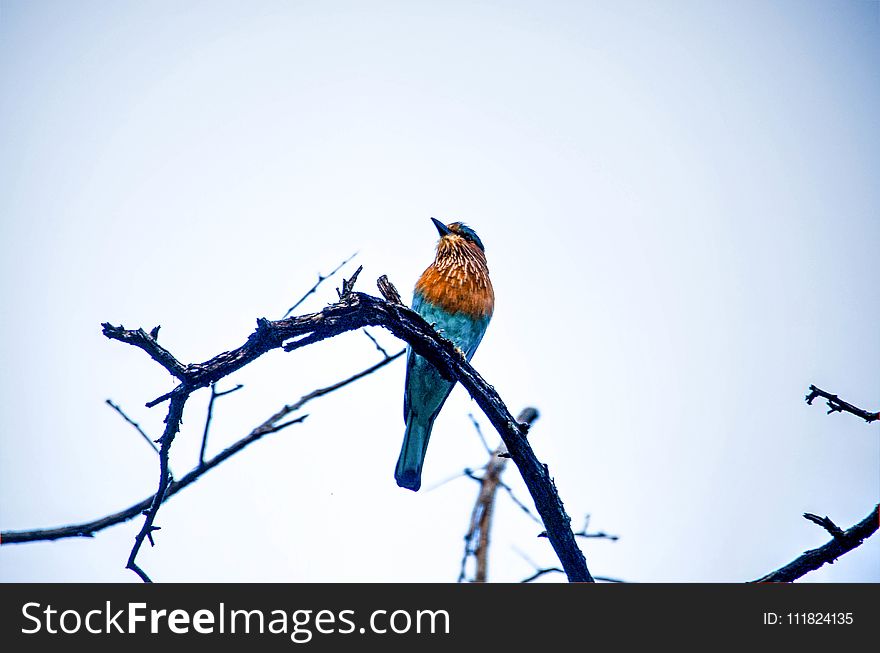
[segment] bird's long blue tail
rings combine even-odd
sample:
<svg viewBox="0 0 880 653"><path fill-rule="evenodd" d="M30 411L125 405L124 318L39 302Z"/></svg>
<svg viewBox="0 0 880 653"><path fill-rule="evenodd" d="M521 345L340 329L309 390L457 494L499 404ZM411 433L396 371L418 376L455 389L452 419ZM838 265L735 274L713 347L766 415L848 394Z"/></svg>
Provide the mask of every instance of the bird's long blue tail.
<svg viewBox="0 0 880 653"><path fill-rule="evenodd" d="M407 423L401 451L395 471L395 478L399 486L414 491L418 491L421 485L421 475L429 438L434 420L427 423L410 414Z"/></svg>

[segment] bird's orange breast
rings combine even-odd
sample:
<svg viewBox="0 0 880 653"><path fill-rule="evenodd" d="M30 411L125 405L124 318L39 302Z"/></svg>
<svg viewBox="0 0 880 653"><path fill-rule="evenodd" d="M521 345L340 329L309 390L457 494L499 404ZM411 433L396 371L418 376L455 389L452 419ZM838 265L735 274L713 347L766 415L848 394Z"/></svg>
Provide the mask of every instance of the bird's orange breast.
<svg viewBox="0 0 880 653"><path fill-rule="evenodd" d="M466 244L456 251L439 248L435 262L425 270L416 285L415 290L427 301L442 308L451 314L462 313L475 319L483 319L490 318L494 310L494 291L490 280L484 255L471 249L472 245Z"/></svg>

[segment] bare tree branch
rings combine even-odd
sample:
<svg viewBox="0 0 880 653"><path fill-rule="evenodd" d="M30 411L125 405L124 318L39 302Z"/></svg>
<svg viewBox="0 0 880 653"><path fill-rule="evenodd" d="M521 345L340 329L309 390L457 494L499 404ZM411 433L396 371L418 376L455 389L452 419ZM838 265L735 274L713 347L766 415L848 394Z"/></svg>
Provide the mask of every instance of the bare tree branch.
<svg viewBox="0 0 880 653"><path fill-rule="evenodd" d="M165 501L197 480L203 475L245 448L259 440L266 435L277 432L293 424L300 423L306 419L307 414L285 422L280 421L301 408L311 400L325 395L342 388L380 369L403 355L403 350L365 369L360 372L332 385L309 392L293 404L285 406L267 419L248 434L203 464L193 469L179 480L170 484L164 497ZM60 527L20 531L5 531L0 534L0 544L6 545L42 541L48 541L74 537L93 537L95 533L114 525L125 522L147 511L153 505L155 494L123 510L92 521Z"/></svg>
<svg viewBox="0 0 880 653"><path fill-rule="evenodd" d="M807 551L790 563L752 582L791 582L820 567L827 563L832 564L837 558L859 546L868 537L877 531L880 518L880 503L866 518L845 532L827 516L823 517L810 513L804 513L803 517L825 529L834 538L821 547ZM825 399L829 409L826 413L841 412L848 412L863 419L868 423L880 419L880 414L866 411L842 400L836 395L827 392L811 384L805 399L810 406L816 398L821 397Z"/></svg>
<svg viewBox="0 0 880 653"><path fill-rule="evenodd" d="M344 282L339 302L327 306L320 312L273 322L262 318L257 321L257 329L240 348L222 353L203 363L183 366L170 355L157 359L151 346L147 353L180 374L181 382L176 389L147 404L152 406L171 398L166 431L160 442L170 447L184 400L195 390L207 386L236 371L272 349L281 348L288 351L350 331L368 326L381 326L408 343L419 354L431 362L443 377L460 382L499 432L531 495L547 530L550 541L571 582L590 582L592 578L570 527L570 522L547 467L539 462L525 437L529 427L515 420L494 388L483 379L450 341L444 338L416 312L403 305L350 290L354 281ZM104 334L109 338L140 346L144 341L137 333L149 337L142 330L130 331L104 323ZM399 300L399 295L387 279L379 286L387 296ZM151 510L147 518L151 529L156 510ZM160 487L157 497L165 491Z"/></svg>
<svg viewBox="0 0 880 653"><path fill-rule="evenodd" d="M818 388L814 385L809 385L809 393L805 396L806 403L812 405L812 402L818 397L826 398L826 403L829 408L827 414L838 412L848 412L870 423L874 421L880 420L880 412L873 413L857 407L841 399L836 395L827 392Z"/></svg>
<svg viewBox="0 0 880 653"><path fill-rule="evenodd" d="M752 582L760 583L775 582L791 582L820 567L827 563L831 564L839 557L861 545L864 540L874 534L878 529L878 521L880 521L880 504L878 504L865 519L844 532L826 517L821 518L806 512L804 517L811 521L820 525L832 534L833 539L821 547L809 550L788 564Z"/></svg>
<svg viewBox="0 0 880 653"><path fill-rule="evenodd" d="M311 294L315 293L319 286L325 281L331 278L349 262L356 256L358 252L355 252L325 276L319 273L317 282L292 306L287 310L282 319L286 318L308 298Z"/></svg>

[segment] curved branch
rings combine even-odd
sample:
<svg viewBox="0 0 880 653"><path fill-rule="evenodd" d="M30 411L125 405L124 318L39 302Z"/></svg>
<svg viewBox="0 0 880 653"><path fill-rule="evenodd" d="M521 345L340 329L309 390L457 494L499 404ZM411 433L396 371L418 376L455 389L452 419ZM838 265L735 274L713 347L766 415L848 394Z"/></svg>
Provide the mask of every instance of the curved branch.
<svg viewBox="0 0 880 653"><path fill-rule="evenodd" d="M526 438L528 428L515 420L494 388L482 378L450 341L444 338L416 312L399 303L399 295L383 277L379 288L394 301L389 301L351 290L351 284L344 284L339 302L329 305L319 312L277 321L259 319L255 331L241 347L220 354L204 363L185 365L180 386L147 405L152 405L176 396L185 396L236 371L267 352L279 348L289 351L353 330L369 326L380 326L406 342L418 353L430 361L444 377L461 383L500 434L530 493L547 530L550 541L570 581L589 582L592 578L570 527L570 522L547 467L538 461ZM140 346L132 331L104 323L104 336ZM168 369L179 369L167 360L160 361ZM163 442L172 439L163 435Z"/></svg>
<svg viewBox="0 0 880 653"><path fill-rule="evenodd" d="M861 545L864 540L874 534L878 529L878 521L880 521L880 504L878 504L866 518L846 531L842 531L827 518L819 518L808 513L804 517L822 526L832 534L833 539L821 547L807 551L790 563L752 582L760 583L773 582L791 582L803 576L809 572L818 569L826 563L833 563L837 558Z"/></svg>

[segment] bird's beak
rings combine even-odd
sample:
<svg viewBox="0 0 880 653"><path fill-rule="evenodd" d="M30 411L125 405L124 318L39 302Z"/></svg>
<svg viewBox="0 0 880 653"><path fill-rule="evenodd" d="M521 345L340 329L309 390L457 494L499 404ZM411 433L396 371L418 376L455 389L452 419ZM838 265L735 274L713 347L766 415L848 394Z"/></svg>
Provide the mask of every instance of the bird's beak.
<svg viewBox="0 0 880 653"><path fill-rule="evenodd" d="M441 237L449 235L453 233L445 224L433 217L431 219L438 231Z"/></svg>

